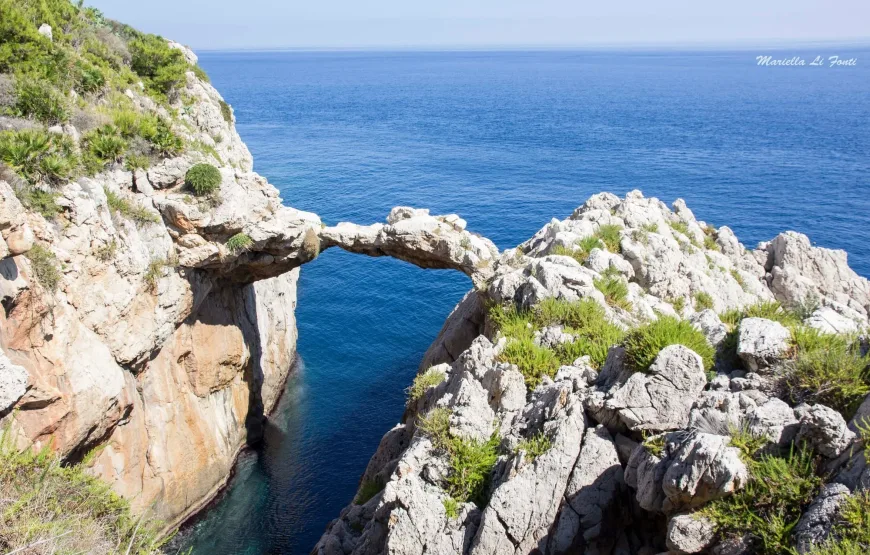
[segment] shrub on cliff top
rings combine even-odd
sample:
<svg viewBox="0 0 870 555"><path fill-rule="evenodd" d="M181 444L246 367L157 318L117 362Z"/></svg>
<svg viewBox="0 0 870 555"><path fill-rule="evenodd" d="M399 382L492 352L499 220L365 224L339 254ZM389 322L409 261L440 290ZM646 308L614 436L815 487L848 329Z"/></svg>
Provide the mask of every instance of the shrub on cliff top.
<svg viewBox="0 0 870 555"><path fill-rule="evenodd" d="M38 452L28 449L21 451L16 450L4 431L0 437L0 553L20 552L29 554L56 553L90 553L156 555L160 552L160 543L156 540L161 523L145 518L136 518L131 512L127 501L113 493L108 485L87 473L82 466L62 466L59 459L46 449Z"/></svg>
<svg viewBox="0 0 870 555"><path fill-rule="evenodd" d="M201 163L193 166L188 170L185 176L185 182L194 192L198 196L206 196L218 190L222 180L220 172L215 166L205 163Z"/></svg>
<svg viewBox="0 0 870 555"><path fill-rule="evenodd" d="M625 341L625 352L626 362L637 371L647 372L661 350L670 345L680 344L690 349L702 357L704 370L712 369L714 360L714 350L702 333L696 329L687 321L668 316L661 316L657 320L636 328L629 333Z"/></svg>
<svg viewBox="0 0 870 555"><path fill-rule="evenodd" d="M429 368L428 370L420 374L415 377L411 386L406 391L408 398L408 402L411 403L422 397L426 390L443 382L445 378L445 373L440 371Z"/></svg>

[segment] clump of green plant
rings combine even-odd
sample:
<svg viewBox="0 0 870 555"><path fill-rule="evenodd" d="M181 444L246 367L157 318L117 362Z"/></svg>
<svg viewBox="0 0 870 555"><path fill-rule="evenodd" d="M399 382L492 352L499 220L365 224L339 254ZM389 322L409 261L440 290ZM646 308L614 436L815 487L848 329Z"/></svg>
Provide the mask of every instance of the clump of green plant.
<svg viewBox="0 0 870 555"><path fill-rule="evenodd" d="M791 531L801 515L802 510L814 497L823 481L817 476L813 455L810 450L793 446L786 456L763 455L748 459L749 480L745 488L730 496L712 502L702 509L701 513L712 520L718 528L720 535L731 538L749 537L752 542L752 552L767 555L776 555L793 552L790 542Z"/></svg>
<svg viewBox="0 0 870 555"><path fill-rule="evenodd" d="M650 223L644 224L641 227L642 230L649 233L656 233L659 231L658 224L654 222Z"/></svg>
<svg viewBox="0 0 870 555"><path fill-rule="evenodd" d="M28 259L38 282L48 291L54 292L58 287L61 277L57 259L53 252L41 244L35 244L25 255Z"/></svg>
<svg viewBox="0 0 870 555"><path fill-rule="evenodd" d="M530 390L535 389L541 382L544 376L553 377L561 364L559 359L554 351L535 344L534 339L525 337L510 339L499 356L499 360L516 365L519 370L523 375L527 386Z"/></svg>
<svg viewBox="0 0 870 555"><path fill-rule="evenodd" d="M688 226L685 222L679 221L668 221L668 225L675 231L688 237L689 237L689 230Z"/></svg>
<svg viewBox="0 0 870 555"><path fill-rule="evenodd" d="M732 268L730 271L730 273L732 277L741 287L741 288L745 289L746 284L744 279L741 275L736 269Z"/></svg>
<svg viewBox="0 0 870 555"><path fill-rule="evenodd" d="M160 222L160 218L155 214L149 211L144 207L134 204L120 195L108 189L104 189L109 209L113 212L131 220L138 226Z"/></svg>
<svg viewBox="0 0 870 555"><path fill-rule="evenodd" d="M49 133L35 129L0 132L0 160L31 184L43 181L53 185L66 180L73 176L78 167L78 161L72 140L67 136Z"/></svg>
<svg viewBox="0 0 870 555"><path fill-rule="evenodd" d="M709 250L713 250L718 251L720 250L719 246L716 242L715 238L709 235L705 235L704 240L704 247Z"/></svg>
<svg viewBox="0 0 870 555"><path fill-rule="evenodd" d="M606 224L600 226L594 235L597 238L603 243L608 251L615 253L619 253L621 249L620 248L621 235L620 234L622 227L616 224Z"/></svg>
<svg viewBox="0 0 870 555"><path fill-rule="evenodd" d="M247 235L243 233L238 233L229 238L226 243L227 249L233 254L245 251L253 245L253 240Z"/></svg>
<svg viewBox="0 0 870 555"><path fill-rule="evenodd" d="M738 326L742 319L751 317L762 318L778 322L787 327L799 324L800 320L794 312L787 310L777 301L763 301L747 307L742 310L733 309L723 313L720 317L724 323L733 326Z"/></svg>
<svg viewBox="0 0 870 555"><path fill-rule="evenodd" d="M25 208L38 213L47 219L51 219L60 213L60 207L56 201L58 193L50 191L44 191L34 187L23 187L16 190L16 196Z"/></svg>
<svg viewBox="0 0 870 555"><path fill-rule="evenodd" d="M0 552L42 553L39 546L44 544L57 553L96 553L154 555L160 554L161 542L157 539L162 523L145 517L136 517L131 511L128 502L110 490L110 486L89 474L83 465L64 466L59 459L46 448L40 451L16 449L4 430L0 436L0 521Z"/></svg>
<svg viewBox="0 0 870 555"><path fill-rule="evenodd" d="M441 371L430 368L427 371L417 375L414 379L411 386L406 391L408 398L408 402L412 403L423 396L427 389L434 387L443 382L445 378L445 373Z"/></svg>
<svg viewBox="0 0 870 555"><path fill-rule="evenodd" d="M828 540L811 551L809 555L863 555L870 552L870 491L864 490L847 497L840 509L839 514L830 533Z"/></svg>
<svg viewBox="0 0 870 555"><path fill-rule="evenodd" d="M741 454L741 458L745 461L751 461L756 454L768 443L767 439L763 436L754 434L746 427L739 427L729 430L730 440L731 445L739 449Z"/></svg>
<svg viewBox="0 0 870 555"><path fill-rule="evenodd" d="M46 80L37 78L22 77L16 80L16 101L14 108L19 115L33 118L48 125L53 125L66 122L69 118L70 112L67 102L62 93Z"/></svg>
<svg viewBox="0 0 870 555"><path fill-rule="evenodd" d="M385 488L385 484L383 480L377 477L376 479L363 481L355 498L354 503L357 505L363 505L366 503Z"/></svg>
<svg viewBox="0 0 870 555"><path fill-rule="evenodd" d="M228 124L232 124L233 120L233 113L232 109L228 103L223 100L219 100L220 104L221 113L223 118Z"/></svg>
<svg viewBox="0 0 870 555"><path fill-rule="evenodd" d="M714 302L712 296L705 292L701 291L694 294L695 303L694 301L695 311L700 311L714 308Z"/></svg>
<svg viewBox="0 0 870 555"><path fill-rule="evenodd" d="M593 281L595 288L599 290L604 296L607 303L612 306L618 307L629 312L633 307L627 298L628 294L628 285L619 277L612 274L606 274L598 278Z"/></svg>
<svg viewBox="0 0 870 555"><path fill-rule="evenodd" d="M848 421L863 400L870 392L870 357L861 355L859 347L853 337L821 333L817 330L800 326L793 328L792 332L795 345L795 360L786 374L785 384L789 395L795 402L805 402L822 403L840 412Z"/></svg>
<svg viewBox="0 0 870 555"><path fill-rule="evenodd" d="M95 257L101 261L105 262L113 259L117 251L117 242L114 238L111 241L95 249L94 252Z"/></svg>
<svg viewBox="0 0 870 555"><path fill-rule="evenodd" d="M185 182L194 192L198 196L206 196L211 194L218 190L222 181L220 171L215 166L205 163L201 163L193 166L188 170L185 176Z"/></svg>
<svg viewBox="0 0 870 555"><path fill-rule="evenodd" d="M170 48L167 42L159 36L142 34L129 43L130 52L132 56L131 67L144 81L148 90L159 99L165 99L169 92L186 81L186 73L189 67L181 51Z"/></svg>
<svg viewBox="0 0 870 555"><path fill-rule="evenodd" d="M687 321L668 316L661 316L657 320L641 326L629 332L624 342L626 362L636 371L647 372L662 349L670 345L680 344L690 349L702 357L704 370L708 370L713 367L715 351L702 333L696 329Z"/></svg>
<svg viewBox="0 0 870 555"><path fill-rule="evenodd" d="M82 147L86 154L84 162L87 171L92 174L100 171L108 164L120 161L127 147L127 143L120 133L117 127L110 125L105 125L86 134L82 138Z"/></svg>
<svg viewBox="0 0 870 555"><path fill-rule="evenodd" d="M686 302L685 297L677 297L671 301L672 306L678 314L682 312L685 307Z"/></svg>
<svg viewBox="0 0 870 555"><path fill-rule="evenodd" d="M497 452L500 441L496 431L488 440L484 441L453 435L450 430L450 409L440 407L430 411L419 423L418 427L432 442L434 447L447 453L449 460L450 471L445 481L445 488L449 496L456 501L462 503L471 501L483 508L488 502L487 492L491 473L497 459Z"/></svg>
<svg viewBox="0 0 870 555"><path fill-rule="evenodd" d="M592 250L596 248L605 248L604 244L597 236L588 236L575 242L573 250L560 246L553 247L552 254L559 255L569 256L577 260L580 264L584 264L587 260ZM521 255L521 251L517 252Z"/></svg>
<svg viewBox="0 0 870 555"><path fill-rule="evenodd" d="M644 436L643 445L647 451L654 456L661 458L663 456L667 441L667 434L663 433L659 434Z"/></svg>
<svg viewBox="0 0 870 555"><path fill-rule="evenodd" d="M175 261L165 258L154 258L149 264L143 277L145 283L148 291L156 292L159 281L164 275L166 269L175 265Z"/></svg>
<svg viewBox="0 0 870 555"><path fill-rule="evenodd" d="M441 500L444 508L446 516L451 519L457 518L459 514L459 506L457 501L453 498L448 496Z"/></svg>
<svg viewBox="0 0 870 555"><path fill-rule="evenodd" d="M525 452L530 461L533 461L548 451L552 446L552 441L550 437L542 431L529 438L524 439L519 442L517 446L517 452L521 451Z"/></svg>

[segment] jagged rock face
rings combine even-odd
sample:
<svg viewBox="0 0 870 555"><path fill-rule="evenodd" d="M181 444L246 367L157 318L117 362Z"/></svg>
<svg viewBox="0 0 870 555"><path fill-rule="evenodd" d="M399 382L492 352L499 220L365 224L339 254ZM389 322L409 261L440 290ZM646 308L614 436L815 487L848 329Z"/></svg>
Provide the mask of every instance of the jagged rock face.
<svg viewBox="0 0 870 555"><path fill-rule="evenodd" d="M476 287L453 311L420 366L421 373L432 367L447 377L407 407L402 422L385 435L363 476L363 482L382 481L384 490L363 505L349 505L328 527L314 551L320 555L457 553L468 554L535 553L543 555L577 553L744 553L753 548L748 541L721 541L714 524L698 512L703 505L739 492L750 481L749 467L730 436L741 429L761 438L772 451L800 438L812 444L848 487L870 487L870 475L862 450L854 450L855 432L823 406L794 408L776 396L775 371L791 353L791 333L777 322L744 317L733 346L727 347L729 330L716 313L761 302L805 300L807 290L815 293L820 306L808 323L820 329L856 329L867 324L866 314L859 313L867 281L852 275L841 254L807 246L796 234L747 252L726 226L715 230L697 220L681 200L673 210L634 191L622 199L606 193L594 196L564 221L553 220L528 241L497 256L492 265L473 270L449 248L428 262L472 274ZM601 369L592 368L589 357L580 357L528 392L516 367L498 360L506 344L485 315L488 303L511 303L524 310L548 299L591 299L600 304L611 322L626 329L665 314L687 318L716 349L734 348L750 371L723 368L709 384L700 355L679 344L663 348L647 373L635 372L624 363L625 348L613 345ZM438 407L451 409L450 432L481 441L494 432L500 435L499 459L492 471L489 497L482 504L460 503L454 517L447 517L445 479L452 471L449 459L418 426L420 419ZM362 228L348 224L323 230L324 243L374 255L393 253L408 260L433 250L433 234L448 223L418 210L400 208L389 216L388 224ZM529 334L535 345L553 348L575 340L571 329L551 324ZM583 248L577 242L615 229L619 236L617 253L598 246L581 257L562 254ZM605 276L626 284L630 306L611 306L595 284ZM518 445L541 431L551 441L549 448L532 460ZM836 268L801 268L790 253L794 241L804 259ZM402 234L389 227L417 220L401 249L394 244ZM870 414L870 399L858 413ZM844 277L849 284L835 283L834 276Z"/></svg>
<svg viewBox="0 0 870 555"><path fill-rule="evenodd" d="M5 310L0 317L0 344L5 355L0 362L0 417L19 447L49 445L70 461L80 460L89 450L98 449L91 468L140 509L149 509L169 525L208 498L227 477L237 451L258 428L259 419L274 406L295 357L295 291L300 257L293 244L302 244L306 230L320 227L318 217L283 208L274 188L251 171L252 158L233 127L221 114L219 93L190 73L184 93L194 101L173 120L187 144L207 144L220 158L191 149L177 158L167 159L148 170L133 173L116 168L63 186L57 201L63 211L56 222L24 210L7 181L0 180L0 292ZM185 191L182 178L190 165L206 161L221 167L221 203L208 208ZM55 256L60 279L54 292L40 286L34 262L24 256L38 242ZM107 190L151 215L158 223L136 224L108 208ZM227 254L225 240L246 229L264 252ZM166 111L132 90L127 94L140 109L167 117ZM276 254L276 260L265 265L266 249ZM212 258L196 255L202 252L226 254Z"/></svg>

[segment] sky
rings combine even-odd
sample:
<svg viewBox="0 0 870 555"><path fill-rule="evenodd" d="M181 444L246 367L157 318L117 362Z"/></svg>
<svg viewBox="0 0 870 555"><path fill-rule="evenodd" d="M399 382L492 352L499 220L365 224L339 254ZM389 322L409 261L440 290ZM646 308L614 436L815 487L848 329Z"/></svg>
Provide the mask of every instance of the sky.
<svg viewBox="0 0 870 555"><path fill-rule="evenodd" d="M610 0L606 1L556 0L329 0L304 1L290 0L86 0L85 4L102 10L107 16L199 49L341 48L449 48L605 46L707 45L802 44L819 41L870 42L870 0Z"/></svg>

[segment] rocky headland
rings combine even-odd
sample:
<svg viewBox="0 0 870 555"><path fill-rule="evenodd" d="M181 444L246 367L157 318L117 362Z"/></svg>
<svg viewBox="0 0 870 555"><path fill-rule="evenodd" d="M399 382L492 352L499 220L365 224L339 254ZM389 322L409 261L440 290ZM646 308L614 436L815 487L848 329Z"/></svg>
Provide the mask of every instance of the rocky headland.
<svg viewBox="0 0 870 555"><path fill-rule="evenodd" d="M553 220L524 244L501 252L457 215L436 216L423 209L396 207L382 223L324 225L316 214L293 209L253 169L251 156L235 129L233 111L209 83L192 51L69 5L49 25L22 11L23 44L65 54L102 72L103 82L94 89L86 71L73 85L12 67L0 66L0 157L0 301L0 422L4 439L19 450L48 448L66 464L81 464L131 503L134 513L152 513L170 530L209 500L226 481L238 450L257 439L263 421L276 403L296 357L295 290L300 268L332 246L370 256L391 256L424 268L456 269L469 277L473 287L453 311L420 366L402 422L386 433L363 475L356 499L332 522L314 551L321 554L682 553L809 552L826 542L867 547L846 530L851 509L868 507L863 418L870 416L866 354L870 283L849 269L845 252L814 247L806 236L788 231L750 251L728 229L699 222L681 199L670 207L635 190L622 199L606 192L593 196L564 221ZM26 103L28 87L41 87L57 106ZM156 72L136 61L161 60Z"/></svg>

